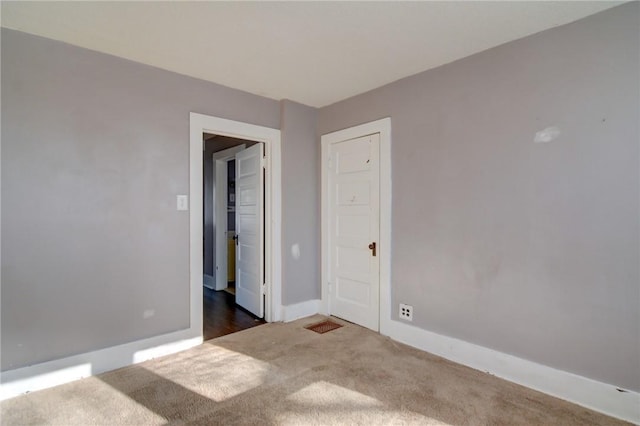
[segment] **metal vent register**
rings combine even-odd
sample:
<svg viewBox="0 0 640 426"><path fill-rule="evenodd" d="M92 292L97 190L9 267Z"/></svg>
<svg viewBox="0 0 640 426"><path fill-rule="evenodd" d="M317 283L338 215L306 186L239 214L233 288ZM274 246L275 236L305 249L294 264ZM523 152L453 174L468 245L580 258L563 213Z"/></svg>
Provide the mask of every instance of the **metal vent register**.
<svg viewBox="0 0 640 426"><path fill-rule="evenodd" d="M320 334L324 334L325 333L342 327L342 325L336 323L330 320L325 320L325 321L307 326L305 328Z"/></svg>

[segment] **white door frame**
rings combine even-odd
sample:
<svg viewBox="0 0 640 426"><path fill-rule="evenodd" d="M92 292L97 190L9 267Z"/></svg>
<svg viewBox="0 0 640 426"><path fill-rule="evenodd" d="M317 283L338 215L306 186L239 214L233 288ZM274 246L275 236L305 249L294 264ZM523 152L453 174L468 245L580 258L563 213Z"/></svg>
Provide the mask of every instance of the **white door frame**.
<svg viewBox="0 0 640 426"><path fill-rule="evenodd" d="M203 166L203 133L208 133L264 143L266 156L265 227L265 263L266 281L265 321L270 322L279 321L282 309L281 302L281 263L281 130L191 112L190 117L190 170L189 174L190 210L190 330L202 337L203 316L202 309L203 288L202 284L203 268L203 249L202 245L203 225Z"/></svg>
<svg viewBox="0 0 640 426"><path fill-rule="evenodd" d="M212 156L214 175L214 193L213 197L214 203L214 235L215 247L214 251L215 285L215 290L218 291L228 288L228 274L227 265L228 259L227 238L228 240L227 229L228 225L227 217L228 207L227 190L228 182L227 173L228 162L235 158L235 154L247 148L245 143L218 152L214 152ZM222 228L223 232L218 232Z"/></svg>
<svg viewBox="0 0 640 426"><path fill-rule="evenodd" d="M327 315L331 315L331 308L329 300L330 260L330 247L329 210L330 206L328 181L329 176L330 144L378 133L380 137L380 233L378 245L379 249L380 273L380 299L379 314L380 334L389 335L391 316L391 204L392 199L391 170L391 121L389 117L321 136L321 235L322 289L321 312Z"/></svg>

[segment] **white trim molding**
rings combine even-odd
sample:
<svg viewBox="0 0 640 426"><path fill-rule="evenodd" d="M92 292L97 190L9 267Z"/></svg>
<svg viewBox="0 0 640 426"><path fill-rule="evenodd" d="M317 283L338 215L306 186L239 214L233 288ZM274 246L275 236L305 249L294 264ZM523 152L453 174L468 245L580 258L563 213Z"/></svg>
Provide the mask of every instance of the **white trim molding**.
<svg viewBox="0 0 640 426"><path fill-rule="evenodd" d="M215 280L214 276L206 274L204 274L203 277L203 284L206 288L214 290L215 288Z"/></svg>
<svg viewBox="0 0 640 426"><path fill-rule="evenodd" d="M640 425L640 393L618 389L616 386L600 382L571 373L559 370L530 361L457 339L441 335L407 324L392 320L388 322L388 336L395 340L466 366L494 375L501 378L611 416Z"/></svg>
<svg viewBox="0 0 640 426"><path fill-rule="evenodd" d="M389 335L389 323L391 319L391 219L392 193L391 156L391 118L387 117L382 119L327 134L321 136L321 263L321 284L322 291L320 312L326 315L331 315L328 290L330 273L328 237L329 233L328 212L329 204L328 200L329 192L327 175L329 158L329 148L332 143L379 133L380 139L380 188L380 209L379 213L380 227L379 242L380 272L379 289L380 293L379 312L379 332L384 335Z"/></svg>
<svg viewBox="0 0 640 426"><path fill-rule="evenodd" d="M196 325L202 336L202 287L203 253L202 241L203 225L202 197L203 185L203 133L207 133L263 143L266 155L265 194L265 261L266 283L265 318L267 322L279 321L282 313L281 300L282 264L281 239L281 130L191 112L190 117L190 265L191 299L191 325Z"/></svg>
<svg viewBox="0 0 640 426"><path fill-rule="evenodd" d="M198 345L202 343L202 335L194 336L190 329L177 332L166 334L86 353L12 370L1 373L0 401L26 393L59 385L115 369L185 350Z"/></svg>
<svg viewBox="0 0 640 426"><path fill-rule="evenodd" d="M317 314L320 312L321 300L315 299L291 305L287 305L282 307L282 322L290 322L302 318Z"/></svg>

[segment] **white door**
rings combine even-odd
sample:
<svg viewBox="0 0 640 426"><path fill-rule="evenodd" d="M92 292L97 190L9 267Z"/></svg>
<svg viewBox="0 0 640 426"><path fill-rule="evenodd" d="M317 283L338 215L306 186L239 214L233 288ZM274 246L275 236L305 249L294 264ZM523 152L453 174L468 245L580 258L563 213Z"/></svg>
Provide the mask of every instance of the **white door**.
<svg viewBox="0 0 640 426"><path fill-rule="evenodd" d="M331 288L329 297L331 314L371 329L379 331L379 258L377 253L379 237L379 133L368 136L337 142L330 145L329 152L330 157L328 177L329 203L329 224L330 278Z"/></svg>
<svg viewBox="0 0 640 426"><path fill-rule="evenodd" d="M264 148L261 142L241 152L236 154L236 186L235 190L236 202L236 283L236 303L261 318L264 316L264 258L262 249L264 245L264 185L263 162Z"/></svg>

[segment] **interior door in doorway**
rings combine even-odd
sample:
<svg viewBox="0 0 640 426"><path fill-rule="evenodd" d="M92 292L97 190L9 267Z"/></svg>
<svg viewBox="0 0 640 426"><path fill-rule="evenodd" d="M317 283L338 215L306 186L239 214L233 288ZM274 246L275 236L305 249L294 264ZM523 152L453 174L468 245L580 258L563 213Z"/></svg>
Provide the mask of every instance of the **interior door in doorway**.
<svg viewBox="0 0 640 426"><path fill-rule="evenodd" d="M331 290L329 299L331 314L374 330L379 331L379 258L377 253L379 237L379 133L331 144L328 176L329 200L329 249Z"/></svg>
<svg viewBox="0 0 640 426"><path fill-rule="evenodd" d="M260 318L264 316L264 186L263 160L264 154L264 147L262 143L258 143L236 154L236 211L235 215L236 223L236 303Z"/></svg>

